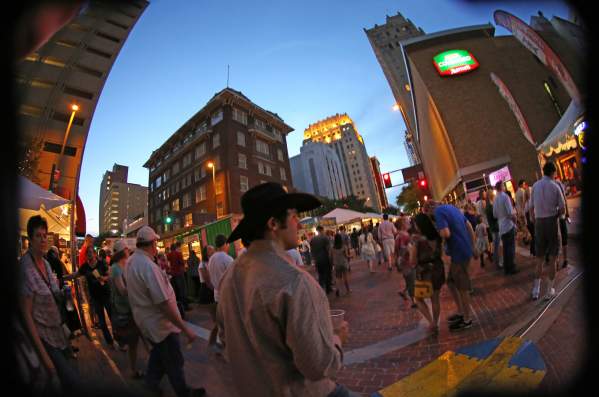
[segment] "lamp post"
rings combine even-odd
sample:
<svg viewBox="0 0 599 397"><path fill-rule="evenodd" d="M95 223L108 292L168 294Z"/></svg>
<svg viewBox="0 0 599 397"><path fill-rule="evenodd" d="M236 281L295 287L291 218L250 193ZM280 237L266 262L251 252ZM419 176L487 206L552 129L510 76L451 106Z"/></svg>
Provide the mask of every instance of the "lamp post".
<svg viewBox="0 0 599 397"><path fill-rule="evenodd" d="M212 171L213 186L214 192L215 208L215 212L216 218L218 218L217 203L217 193L216 189L215 170L215 165L212 161L208 162L207 167L211 169Z"/></svg>

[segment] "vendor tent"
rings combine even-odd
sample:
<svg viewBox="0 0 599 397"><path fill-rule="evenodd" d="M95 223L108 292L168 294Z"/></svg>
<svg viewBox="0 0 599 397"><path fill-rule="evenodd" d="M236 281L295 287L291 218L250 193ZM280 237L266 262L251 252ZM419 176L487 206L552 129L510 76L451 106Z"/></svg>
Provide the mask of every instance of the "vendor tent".
<svg viewBox="0 0 599 397"><path fill-rule="evenodd" d="M337 208L326 214L322 218L335 218L337 224L343 224L356 219L357 218L361 219L369 217L365 214L360 212L347 209Z"/></svg>
<svg viewBox="0 0 599 397"><path fill-rule="evenodd" d="M370 213L366 213L364 217L366 218L383 219L383 216L380 214L369 212Z"/></svg>
<svg viewBox="0 0 599 397"><path fill-rule="evenodd" d="M551 156L554 153L559 153L562 151L572 149L576 147L576 140L573 139L574 133L574 124L584 114L584 107L572 100L566 111L543 143L538 146L537 149L547 156Z"/></svg>
<svg viewBox="0 0 599 397"><path fill-rule="evenodd" d="M70 237L68 206L69 201L53 193L42 188L24 177L19 176L18 185L19 183L19 219L20 235L27 235L27 222L32 216L39 215L43 216L48 221L48 233L56 233L69 241Z"/></svg>

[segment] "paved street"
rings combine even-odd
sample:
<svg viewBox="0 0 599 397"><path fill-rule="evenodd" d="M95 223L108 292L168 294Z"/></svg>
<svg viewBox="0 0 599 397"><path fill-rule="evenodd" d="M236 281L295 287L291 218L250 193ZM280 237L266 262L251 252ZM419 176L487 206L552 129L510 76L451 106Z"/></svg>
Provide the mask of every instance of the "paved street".
<svg viewBox="0 0 599 397"><path fill-rule="evenodd" d="M518 249L517 262L522 272L508 278L490 265L481 269L477 261L472 267L474 289L473 300L475 324L471 329L451 333L447 328L446 318L454 312L454 306L448 291L442 290L441 330L438 336L430 336L417 311L401 300L397 292L403 285L402 277L396 272L389 273L381 266L376 274L370 275L362 261L353 261L351 276L352 295L337 298L332 293L330 299L331 307L346 310L346 318L351 328L350 342L346 345L346 365L339 375L338 380L357 392L368 395L403 378L427 364L445 352L499 336L521 336L537 343L547 366L547 374L540 387L546 391L567 383L576 371L585 346L582 286L579 253L572 249L571 262L574 266L560 272L557 281L558 297L550 304L542 301L532 302L529 297L533 276L534 263L524 247ZM226 364L221 357L207 352L207 331L211 326L210 318L204 309L195 305L187 317L200 337L191 350L186 350L186 375L191 386L205 386L211 396L231 395L230 383L231 375ZM108 351L101 343L92 344L81 337L77 340L81 350L79 361L82 375L87 378L99 375L116 384L128 383L133 386L141 382L127 379L126 353ZM169 396L173 394L165 378L164 384ZM142 349L140 363L147 355Z"/></svg>

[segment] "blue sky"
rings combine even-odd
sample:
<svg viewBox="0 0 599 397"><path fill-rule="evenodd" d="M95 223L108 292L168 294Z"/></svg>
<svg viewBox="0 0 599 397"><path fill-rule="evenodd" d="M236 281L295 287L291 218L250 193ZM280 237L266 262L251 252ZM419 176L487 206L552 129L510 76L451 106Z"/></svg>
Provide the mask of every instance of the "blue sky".
<svg viewBox="0 0 599 397"><path fill-rule="evenodd" d="M100 183L104 172L117 163L129 166L129 182L148 185L148 171L142 166L149 157L172 133L208 102L212 95L226 87L228 63L230 67L230 87L242 92L259 106L277 113L295 130L286 138L290 156L298 154L305 128L311 123L337 113L348 113L364 138L369 155L379 157L382 172L409 166L402 139L405 127L399 113L391 110L395 100L363 29L385 23L385 16L399 12L427 33L471 25L493 23L493 10L503 9L527 21L540 10L549 18L554 15L567 18L570 10L562 1L519 1L469 2L445 0L306 0L302 1L280 0L243 1L239 0L153 0L132 31L114 65L105 85L93 118L84 155L79 194L86 209L88 233L98 234L98 210ZM389 201L394 203L400 187L387 190ZM401 182L400 172L392 175L394 184ZM496 35L509 34L505 29L497 27Z"/></svg>

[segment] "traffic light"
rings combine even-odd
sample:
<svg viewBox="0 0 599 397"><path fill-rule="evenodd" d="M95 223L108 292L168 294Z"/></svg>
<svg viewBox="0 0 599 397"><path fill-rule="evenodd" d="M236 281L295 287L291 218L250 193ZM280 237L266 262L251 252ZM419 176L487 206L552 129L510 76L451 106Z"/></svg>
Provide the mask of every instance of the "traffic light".
<svg viewBox="0 0 599 397"><path fill-rule="evenodd" d="M168 216L166 216L165 220L165 224L171 224L172 222L172 218L169 214Z"/></svg>
<svg viewBox="0 0 599 397"><path fill-rule="evenodd" d="M427 183L426 179L420 179L418 182L418 186L422 189L426 189L427 187Z"/></svg>
<svg viewBox="0 0 599 397"><path fill-rule="evenodd" d="M383 175L383 179L385 188L391 188L392 186L391 178L389 173L384 173Z"/></svg>

